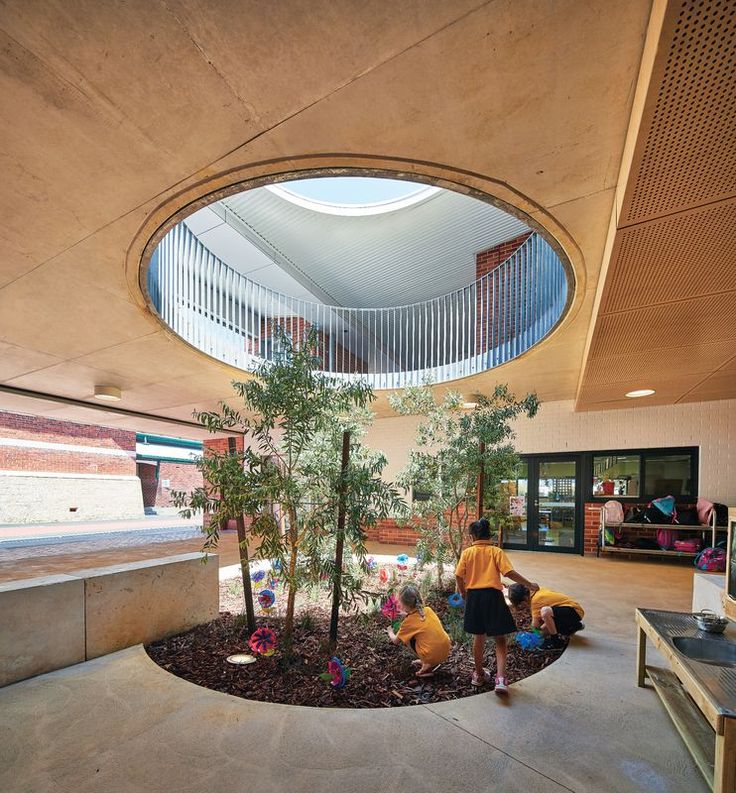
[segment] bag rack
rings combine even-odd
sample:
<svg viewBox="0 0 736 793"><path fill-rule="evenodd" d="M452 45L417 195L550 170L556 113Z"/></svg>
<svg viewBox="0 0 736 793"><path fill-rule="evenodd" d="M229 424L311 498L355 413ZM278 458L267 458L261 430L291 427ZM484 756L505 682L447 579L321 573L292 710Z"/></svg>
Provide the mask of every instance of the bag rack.
<svg viewBox="0 0 736 793"><path fill-rule="evenodd" d="M626 529L640 529L645 528L655 530L662 529L700 533L705 547L706 535L710 531L711 538L710 547L716 547L718 528L716 524L716 516L714 511L709 524L689 525L667 524L636 522L623 522L619 524L606 524L604 507L600 507L600 527L596 557L603 553L616 553L696 558L700 552L654 549L628 548L605 544L605 528Z"/></svg>

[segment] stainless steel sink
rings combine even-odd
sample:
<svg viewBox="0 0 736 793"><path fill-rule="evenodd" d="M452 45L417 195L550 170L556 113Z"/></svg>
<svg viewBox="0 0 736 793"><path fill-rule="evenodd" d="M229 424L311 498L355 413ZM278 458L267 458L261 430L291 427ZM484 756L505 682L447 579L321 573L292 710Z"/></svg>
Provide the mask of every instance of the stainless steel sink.
<svg viewBox="0 0 736 793"><path fill-rule="evenodd" d="M731 667L736 667L736 643L723 638L706 638L675 636L672 640L675 647L680 653L693 660L700 662L718 666Z"/></svg>

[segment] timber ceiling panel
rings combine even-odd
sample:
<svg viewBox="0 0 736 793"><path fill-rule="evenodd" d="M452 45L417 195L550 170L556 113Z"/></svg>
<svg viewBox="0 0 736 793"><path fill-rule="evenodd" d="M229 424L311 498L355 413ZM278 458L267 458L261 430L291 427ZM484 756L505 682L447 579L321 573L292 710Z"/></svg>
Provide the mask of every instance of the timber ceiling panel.
<svg viewBox="0 0 736 793"><path fill-rule="evenodd" d="M636 307L733 290L736 271L736 199L663 219L623 229L617 237L616 265L600 308L603 313L616 312Z"/></svg>
<svg viewBox="0 0 736 793"><path fill-rule="evenodd" d="M627 225L733 195L736 178L736 147L734 143L734 114L736 110L736 70L733 63L736 50L736 4L731 0L685 0L673 3L666 29L671 30L669 47L663 47L655 75L660 80L650 88L650 100L641 133L643 141L636 178L629 182L620 225Z"/></svg>
<svg viewBox="0 0 736 793"><path fill-rule="evenodd" d="M660 42L653 64L632 157L603 286L577 402L578 409L625 406L621 391L647 387L657 391L645 404L668 404L684 401L731 398L736 395L736 376L727 369L736 348L736 4L727 0L682 0L668 4Z"/></svg>

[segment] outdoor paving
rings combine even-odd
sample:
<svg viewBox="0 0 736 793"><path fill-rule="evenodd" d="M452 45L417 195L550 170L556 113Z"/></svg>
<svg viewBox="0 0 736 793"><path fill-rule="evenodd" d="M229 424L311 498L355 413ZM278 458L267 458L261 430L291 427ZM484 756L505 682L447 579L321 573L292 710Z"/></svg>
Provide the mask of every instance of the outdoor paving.
<svg viewBox="0 0 736 793"><path fill-rule="evenodd" d="M514 564L525 575L578 597L586 609L586 630L574 640L561 659L542 672L513 686L508 705L489 693L437 705L369 711L311 709L247 701L192 685L153 665L140 646L0 689L0 790L16 793L48 791L224 791L228 790L349 792L404 791L540 791L696 793L708 790L653 691L635 687L635 606L690 610L692 567L549 554L511 553Z"/></svg>

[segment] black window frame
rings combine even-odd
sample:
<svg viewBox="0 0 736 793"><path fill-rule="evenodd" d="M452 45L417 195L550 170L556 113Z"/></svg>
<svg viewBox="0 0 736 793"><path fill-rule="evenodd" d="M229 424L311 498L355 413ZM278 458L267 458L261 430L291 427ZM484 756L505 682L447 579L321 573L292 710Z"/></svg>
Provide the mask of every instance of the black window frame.
<svg viewBox="0 0 736 793"><path fill-rule="evenodd" d="M608 500L618 500L624 503L634 503L648 502L656 498L668 495L668 493L650 493L644 492L646 480L646 458L681 454L690 456L690 468L691 496L676 496L677 503L695 503L699 495L699 456L700 448L696 446L681 447L629 448L609 450L593 450L582 453L582 465L581 474L583 478L583 493L587 502L602 503ZM638 455L640 459L640 492L638 496L604 495L593 495L593 458L600 456L633 456Z"/></svg>

